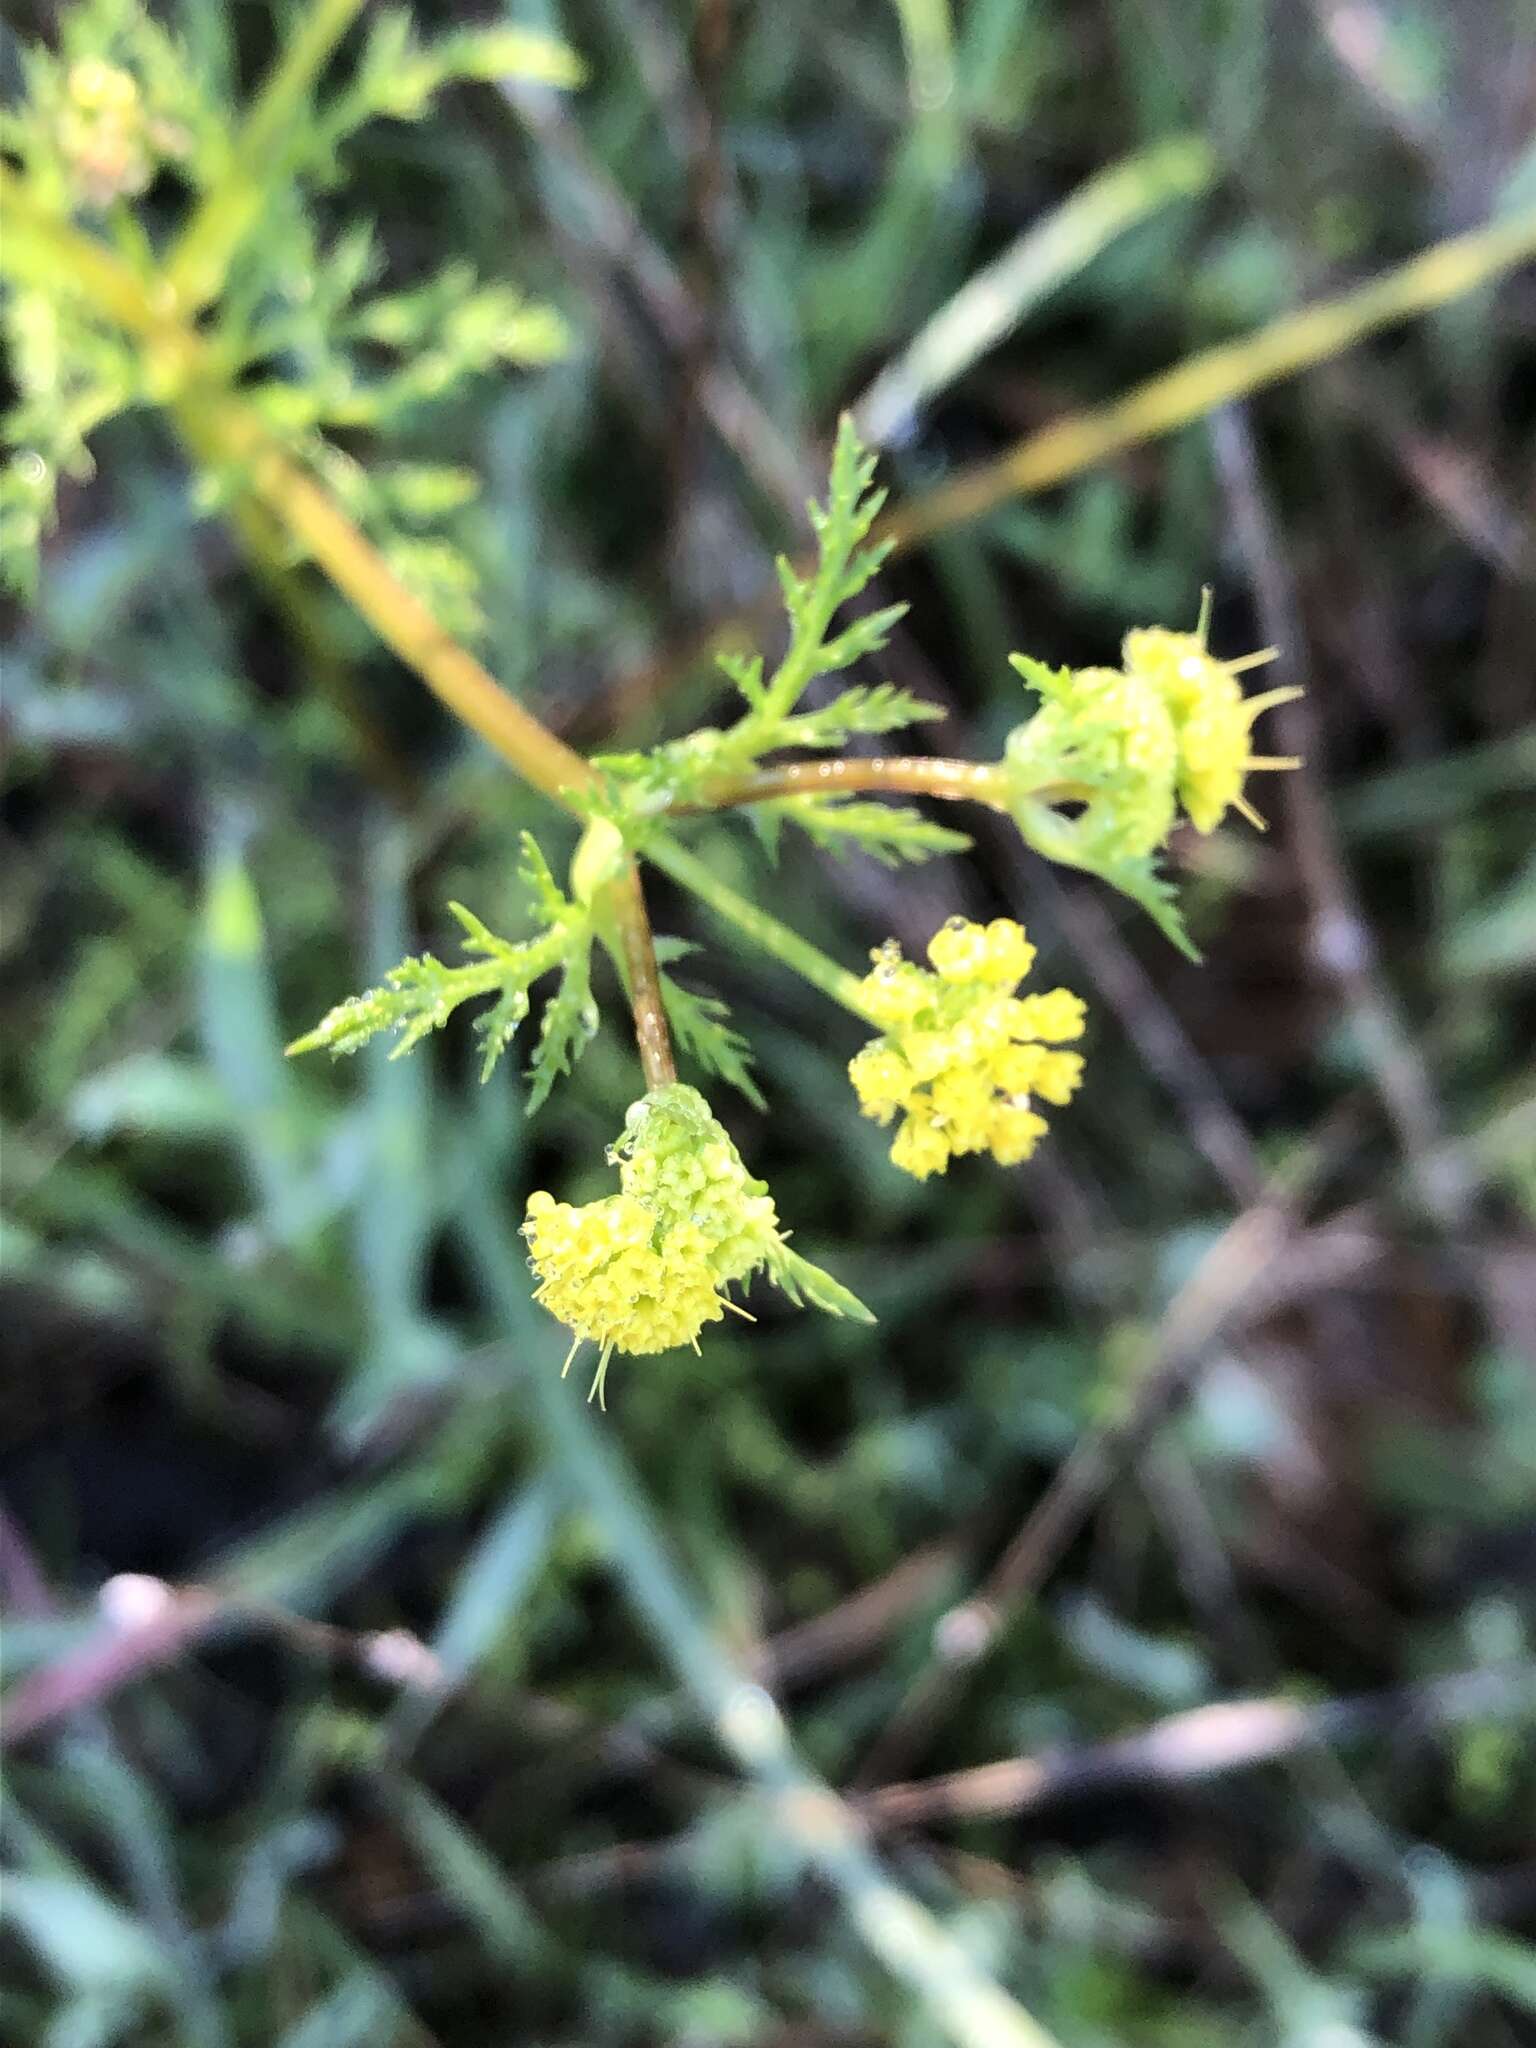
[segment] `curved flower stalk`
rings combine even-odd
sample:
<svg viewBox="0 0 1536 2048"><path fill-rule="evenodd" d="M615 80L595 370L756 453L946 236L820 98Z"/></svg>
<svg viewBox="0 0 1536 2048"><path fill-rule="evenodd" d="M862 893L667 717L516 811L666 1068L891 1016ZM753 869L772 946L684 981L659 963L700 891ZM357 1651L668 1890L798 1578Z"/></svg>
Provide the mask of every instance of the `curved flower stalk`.
<svg viewBox="0 0 1536 2048"><path fill-rule="evenodd" d="M1003 1166L1027 1160L1048 1127L1033 1102L1066 1105L1081 1083L1082 1056L1054 1048L1082 1035L1085 1011L1081 999L1063 987L1021 998L1014 992L1033 964L1035 952L1022 926L1006 918L982 926L956 916L928 944L931 971L905 960L894 939L873 954L874 966L858 988L864 1013L887 1028L852 1060L849 1073L864 1114L883 1124L901 1118L890 1152L894 1164L921 1180L946 1169L952 1156L986 1151Z"/></svg>
<svg viewBox="0 0 1536 2048"><path fill-rule="evenodd" d="M657 1087L632 1105L609 1157L619 1168L620 1192L581 1206L559 1202L542 1189L530 1196L523 1228L539 1287L535 1297L574 1333L566 1369L584 1341L596 1343L599 1356L591 1393L603 1405L607 1367L614 1352L646 1356L696 1342L702 1328L729 1312L747 1314L727 1294L762 1271L797 1303L807 1302L831 1314L872 1322L870 1311L841 1283L789 1248L766 1184L748 1174L737 1149L700 1094L684 1083Z"/></svg>

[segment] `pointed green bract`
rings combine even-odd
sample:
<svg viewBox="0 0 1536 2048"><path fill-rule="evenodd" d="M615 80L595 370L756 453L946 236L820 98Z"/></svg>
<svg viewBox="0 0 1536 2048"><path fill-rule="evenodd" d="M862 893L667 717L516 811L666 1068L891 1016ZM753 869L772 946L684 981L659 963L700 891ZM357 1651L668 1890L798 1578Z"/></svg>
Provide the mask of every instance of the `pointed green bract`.
<svg viewBox="0 0 1536 2048"><path fill-rule="evenodd" d="M716 995L683 987L663 968L658 974L667 1018L679 1050L705 1070L730 1084L756 1108L765 1109L767 1105L751 1073L751 1053L747 1040L729 1023L730 1009ZM683 941L658 939L656 946L658 960L679 958L698 949Z"/></svg>

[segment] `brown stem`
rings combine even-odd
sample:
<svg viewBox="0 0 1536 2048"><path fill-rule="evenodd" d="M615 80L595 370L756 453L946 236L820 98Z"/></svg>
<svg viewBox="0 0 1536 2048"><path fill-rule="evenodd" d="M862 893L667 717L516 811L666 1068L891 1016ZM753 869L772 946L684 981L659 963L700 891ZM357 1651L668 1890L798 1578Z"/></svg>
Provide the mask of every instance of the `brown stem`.
<svg viewBox="0 0 1536 2048"><path fill-rule="evenodd" d="M921 756L917 757L841 758L795 762L755 769L710 788L705 809L804 795L840 795L860 792L909 793L952 800L981 802L1000 809L1008 803L1005 777L1000 764Z"/></svg>
<svg viewBox="0 0 1536 2048"><path fill-rule="evenodd" d="M631 860L612 884L612 894L633 1017L638 1054L648 1091L676 1082L677 1076L652 934L638 864Z"/></svg>

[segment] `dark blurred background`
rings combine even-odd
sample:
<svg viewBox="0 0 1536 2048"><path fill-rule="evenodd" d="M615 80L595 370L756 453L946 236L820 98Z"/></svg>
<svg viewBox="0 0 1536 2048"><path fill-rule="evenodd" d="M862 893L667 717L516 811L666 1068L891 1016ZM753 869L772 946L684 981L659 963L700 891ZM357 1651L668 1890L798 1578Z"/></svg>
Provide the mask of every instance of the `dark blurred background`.
<svg viewBox="0 0 1536 2048"><path fill-rule="evenodd" d="M1273 823L1175 846L1201 967L1096 883L1048 869L983 820L975 854L898 872L786 844L775 870L737 823L697 835L713 866L854 967L889 932L915 951L947 914L1016 915L1090 1009L1087 1086L1026 1168L967 1161L925 1187L896 1174L845 1080L859 1028L655 881L657 928L691 938L756 1051L768 1112L714 1097L789 1225L877 1309L872 1332L774 1307L684 1353L615 1365L602 1427L719 1644L776 1691L807 1760L863 1804L889 1866L1064 2043L1517 2048L1536 2028L1532 1631L1536 1626L1536 539L1536 274L1507 282L897 556L877 593L912 608L878 669L949 708L926 744L993 755L1024 702L1005 655L1109 663L1131 624L1190 626L1209 583L1221 654L1276 642L1307 699L1274 722L1307 769L1252 788ZM282 1044L409 949L452 953L451 897L516 930L515 836L529 825L563 859L571 830L525 794L317 587L299 626L195 502L169 434L138 416L100 437L98 477L67 492L35 607L9 613L5 654L3 1594L13 1722L0 2032L20 2044L666 2044L846 2048L944 2038L868 1957L720 1758L613 1575L614 1500L533 1421L529 1375L557 1373L564 1339L530 1303L514 1229L531 1186L590 1197L637 1080L623 1009L531 1127L510 1064L481 1089L466 1026L401 1062L284 1065ZM421 423L416 451L478 468L485 491L461 527L481 573L487 665L581 746L639 745L720 714L710 632L743 614L774 644L772 551L799 545L839 408L858 407L899 507L1051 422L1536 196L1536 14L1526 0L1010 0L581 2L537 12L588 60L589 85L563 101L465 88L425 125L375 124L347 148L347 210L370 212L401 282L457 253L554 301L573 343L550 370L484 380ZM998 337L933 370L911 344L970 278L1045 223L1059 238L1043 271L1006 270ZM387 743L370 764L313 682L339 671ZM1079 194L1122 163L1131 199L1114 235ZM274 45L266 4L230 16L253 76Z"/></svg>

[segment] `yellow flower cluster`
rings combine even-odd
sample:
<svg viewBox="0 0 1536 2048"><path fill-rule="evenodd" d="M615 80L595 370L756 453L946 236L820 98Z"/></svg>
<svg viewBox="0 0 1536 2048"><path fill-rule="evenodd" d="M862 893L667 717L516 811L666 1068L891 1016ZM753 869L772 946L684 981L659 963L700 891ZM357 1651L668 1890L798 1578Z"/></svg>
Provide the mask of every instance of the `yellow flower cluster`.
<svg viewBox="0 0 1536 2048"><path fill-rule="evenodd" d="M866 1015L886 1029L855 1056L849 1072L863 1112L883 1125L901 1115L891 1150L892 1162L921 1180L946 1168L951 1156L986 1151L1004 1166L1029 1158L1048 1125L1032 1106L1034 1098L1059 1106L1069 1101L1081 1081L1082 1057L1053 1047L1081 1036L1085 1009L1080 998L1063 988L1020 998L1014 991L1031 969L1035 953L1019 923L1001 918L983 927L959 917L949 920L928 944L931 971L905 960L894 940L878 950L858 992Z"/></svg>
<svg viewBox="0 0 1536 2048"><path fill-rule="evenodd" d="M662 1231L655 1212L625 1192L579 1207L557 1201L547 1192L537 1191L529 1198L525 1228L531 1262L541 1281L536 1298L573 1332L577 1345L588 1339L599 1345L600 1359L594 1391L601 1395L608 1358L615 1349L641 1356L695 1341L705 1323L721 1319L724 1307L708 1262L708 1242L701 1231L684 1221Z"/></svg>
<svg viewBox="0 0 1536 2048"><path fill-rule="evenodd" d="M679 1083L654 1090L632 1106L609 1159L619 1167L620 1192L580 1207L558 1202L543 1190L530 1196L524 1229L532 1265L541 1283L535 1297L575 1333L572 1354L587 1339L600 1348L593 1391L601 1400L608 1361L615 1350L641 1356L696 1342L701 1329L735 1307L722 1291L766 1266L782 1286L787 1266L796 1269L803 1287L816 1270L788 1254L767 1185L749 1176L732 1141L696 1091Z"/></svg>
<svg viewBox="0 0 1536 2048"><path fill-rule="evenodd" d="M1195 634L1184 634L1161 628L1135 629L1126 635L1121 653L1127 675L1154 687L1166 706L1176 745L1176 784L1179 800L1194 826L1202 833L1214 831L1228 808L1235 808L1256 825L1263 822L1243 793L1245 775L1253 770L1288 769L1299 765L1294 759L1253 755L1250 728L1262 711L1303 694L1296 688L1280 688L1245 699L1238 675L1274 658L1274 650L1264 650L1228 663L1216 660L1206 649L1208 617L1204 610Z"/></svg>

